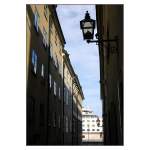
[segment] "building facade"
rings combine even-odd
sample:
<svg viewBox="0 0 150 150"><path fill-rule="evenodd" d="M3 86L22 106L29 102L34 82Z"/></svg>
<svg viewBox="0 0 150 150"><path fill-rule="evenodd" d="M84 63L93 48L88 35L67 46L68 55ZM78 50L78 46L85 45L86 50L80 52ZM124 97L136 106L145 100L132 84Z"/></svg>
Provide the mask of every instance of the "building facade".
<svg viewBox="0 0 150 150"><path fill-rule="evenodd" d="M96 13L97 27L98 35L100 35L102 39L108 40L109 39L115 39L114 42L104 42L99 45L100 65L101 93L101 97L103 105L103 110L104 132L104 144L107 145L123 145L123 5L96 5Z"/></svg>
<svg viewBox="0 0 150 150"><path fill-rule="evenodd" d="M63 61L64 82L63 86L64 92L64 121L65 133L66 137L64 142L66 143L64 144L68 144L72 142L73 145L80 145L82 141L82 124L81 126L82 118L81 114L82 112L82 102L84 98L81 85L80 85L78 77L75 73L70 61L69 56L69 55L66 50L64 50Z"/></svg>
<svg viewBox="0 0 150 150"><path fill-rule="evenodd" d="M27 103L27 145L68 145L73 144L73 133L72 129L73 119L73 89L72 91L73 80L75 80L77 90L79 90L77 98L77 101L82 101L84 97L82 91L82 89L79 82L77 82L77 78L75 73L71 65L69 58L66 51L64 50L65 40L58 18L56 8L58 7L55 5L36 5L26 5L26 20L27 18L26 30L27 34L26 35L27 46L26 59L26 71L27 83L26 81L27 89L27 97L26 95Z"/></svg>
<svg viewBox="0 0 150 150"><path fill-rule="evenodd" d="M103 119L94 114L92 110L88 109L82 109L82 142L103 142ZM99 119L99 125L97 121L97 120Z"/></svg>

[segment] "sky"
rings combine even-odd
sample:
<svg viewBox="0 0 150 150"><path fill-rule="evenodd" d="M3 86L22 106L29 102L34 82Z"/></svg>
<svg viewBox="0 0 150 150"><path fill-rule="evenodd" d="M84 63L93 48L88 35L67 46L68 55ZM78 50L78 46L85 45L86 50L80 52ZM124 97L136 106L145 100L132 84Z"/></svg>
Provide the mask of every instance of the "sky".
<svg viewBox="0 0 150 150"><path fill-rule="evenodd" d="M82 32L80 29L80 20L84 19L85 13L87 9L90 14L91 18L96 20L95 11L95 5L57 5L57 10L58 16L62 29L66 41L65 50L67 50L68 51L72 66L73 66L75 72L78 76L84 95L85 98L83 102L83 107L92 109L96 115L101 116L102 116L102 105L100 97L100 86L99 82L100 78L99 63L99 59L98 46L94 43L92 43L88 44L85 40L84 42Z"/></svg>

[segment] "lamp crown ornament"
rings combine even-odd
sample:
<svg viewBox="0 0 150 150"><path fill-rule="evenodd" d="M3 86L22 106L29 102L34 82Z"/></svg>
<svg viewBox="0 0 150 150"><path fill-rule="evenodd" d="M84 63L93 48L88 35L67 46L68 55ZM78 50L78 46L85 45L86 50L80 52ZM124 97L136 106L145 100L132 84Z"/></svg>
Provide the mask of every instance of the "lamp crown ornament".
<svg viewBox="0 0 150 150"><path fill-rule="evenodd" d="M86 11L85 18L86 19L88 20L91 19L89 14L88 11Z"/></svg>

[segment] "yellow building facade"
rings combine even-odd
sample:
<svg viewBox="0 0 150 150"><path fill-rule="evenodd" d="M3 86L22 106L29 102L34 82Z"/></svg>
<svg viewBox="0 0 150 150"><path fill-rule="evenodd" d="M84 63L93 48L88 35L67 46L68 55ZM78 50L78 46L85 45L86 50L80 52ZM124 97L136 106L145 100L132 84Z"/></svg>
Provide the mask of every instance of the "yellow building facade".
<svg viewBox="0 0 150 150"><path fill-rule="evenodd" d="M32 4L26 6L26 68L27 94L27 145L66 145L79 144L80 142L79 135L81 135L82 130L80 126L82 101L84 98L81 86L77 77L73 69L69 58L65 49L64 51L65 40L56 11L57 5L42 5L44 4L36 5ZM76 98L76 103L73 103L73 99L74 95ZM73 112L74 108L77 115L75 118ZM75 122L72 122L74 118ZM75 132L72 130L75 129Z"/></svg>

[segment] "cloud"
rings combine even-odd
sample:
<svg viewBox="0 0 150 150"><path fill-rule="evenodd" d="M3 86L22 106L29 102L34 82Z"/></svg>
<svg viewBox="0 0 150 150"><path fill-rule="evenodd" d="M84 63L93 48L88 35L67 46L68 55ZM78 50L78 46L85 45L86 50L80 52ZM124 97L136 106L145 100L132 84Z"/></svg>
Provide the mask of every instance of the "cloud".
<svg viewBox="0 0 150 150"><path fill-rule="evenodd" d="M78 31L80 30L80 19L81 21L84 17L86 11L88 10L91 16L91 18L94 18L95 20L95 5L58 5L57 10L58 14L61 14L59 15L58 15L60 22L63 22L62 26L64 34L66 38L67 43L68 42L72 41L77 42L82 39L82 35L81 31L79 32L76 32L78 28ZM67 32L70 31L72 32ZM65 21L64 19L65 17Z"/></svg>

